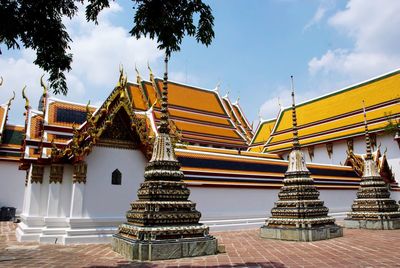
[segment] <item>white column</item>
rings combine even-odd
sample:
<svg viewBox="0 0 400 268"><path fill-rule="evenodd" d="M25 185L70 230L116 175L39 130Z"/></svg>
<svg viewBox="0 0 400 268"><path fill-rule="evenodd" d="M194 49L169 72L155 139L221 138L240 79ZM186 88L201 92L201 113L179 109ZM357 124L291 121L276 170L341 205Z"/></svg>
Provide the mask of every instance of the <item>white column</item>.
<svg viewBox="0 0 400 268"><path fill-rule="evenodd" d="M84 194L85 190L86 180L87 168L87 164L84 162L79 162L74 164L73 169L73 183L71 203L70 217L72 218L76 218L83 217Z"/></svg>
<svg viewBox="0 0 400 268"><path fill-rule="evenodd" d="M58 215L60 200L60 194L61 184L59 183L50 183L49 186L49 191L47 207L47 217L57 217Z"/></svg>
<svg viewBox="0 0 400 268"><path fill-rule="evenodd" d="M49 190L47 204L47 217L58 217L59 215L61 185L63 178L63 173L64 169L63 165L57 164L52 164L50 168L49 186Z"/></svg>
<svg viewBox="0 0 400 268"><path fill-rule="evenodd" d="M79 218L83 216L83 205L84 197L85 185L84 183L80 183L74 182L73 184L72 193L71 204L70 217L73 218Z"/></svg>

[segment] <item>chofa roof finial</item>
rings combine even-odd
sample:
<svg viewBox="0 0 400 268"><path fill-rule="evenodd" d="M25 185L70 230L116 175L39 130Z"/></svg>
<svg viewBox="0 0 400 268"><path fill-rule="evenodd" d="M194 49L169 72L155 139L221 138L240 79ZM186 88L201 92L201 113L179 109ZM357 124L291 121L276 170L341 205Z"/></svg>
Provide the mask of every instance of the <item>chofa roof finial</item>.
<svg viewBox="0 0 400 268"><path fill-rule="evenodd" d="M25 92L26 88L26 85L25 85L22 90L22 96L25 101L25 108L27 111L30 107L29 99L27 97Z"/></svg>
<svg viewBox="0 0 400 268"><path fill-rule="evenodd" d="M147 62L147 66L149 71L150 81L153 81L154 80L154 76L151 68L148 61Z"/></svg>
<svg viewBox="0 0 400 268"><path fill-rule="evenodd" d="M48 89L43 80L44 74L41 76L40 83L43 89L43 97L47 97L47 95Z"/></svg>

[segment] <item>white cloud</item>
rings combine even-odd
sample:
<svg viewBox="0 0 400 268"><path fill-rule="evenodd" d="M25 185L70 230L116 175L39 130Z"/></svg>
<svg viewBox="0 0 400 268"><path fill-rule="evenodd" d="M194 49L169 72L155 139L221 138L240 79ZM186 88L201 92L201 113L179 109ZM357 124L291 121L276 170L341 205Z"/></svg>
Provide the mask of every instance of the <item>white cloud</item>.
<svg viewBox="0 0 400 268"><path fill-rule="evenodd" d="M338 31L350 38L354 41L354 47L347 49L340 48L329 50L322 56L312 58L309 62L309 72L313 75L317 74L328 75L337 75L352 82L366 79L397 68L400 66L400 51L397 46L400 42L400 32L397 27L400 23L400 1L394 0L369 1L357 0L350 0L345 9L336 13L329 19L328 23Z"/></svg>
<svg viewBox="0 0 400 268"><path fill-rule="evenodd" d="M129 35L128 30L111 22L114 16L123 16L123 8L113 1L110 8L100 13L98 25L86 21L83 10L71 20L65 18L64 22L72 39L71 50L73 57L72 70L66 74L69 92L67 97L59 96L56 97L85 103L90 99L92 103L101 103L109 93L119 77L119 67L122 63L130 81L135 81L134 66L136 62L139 69L144 69L148 61L156 71L162 63L163 52L157 49L157 42L148 38L137 39ZM30 98L32 107L36 108L41 92L39 80L43 71L33 64L35 57L35 51L23 49L20 53L14 53L10 56L0 57L0 75L4 77L4 84L1 89L2 93L0 103L4 103L11 94L13 88L18 90L17 97L10 114L11 122L23 123L23 101L20 96L23 85L27 84L27 94Z"/></svg>
<svg viewBox="0 0 400 268"><path fill-rule="evenodd" d="M324 0L326 1L321 1L321 2L314 14L314 16L307 22L308 23L304 26L303 31L309 30L308 29L317 24L325 17L326 13L333 5L332 1L328 0Z"/></svg>

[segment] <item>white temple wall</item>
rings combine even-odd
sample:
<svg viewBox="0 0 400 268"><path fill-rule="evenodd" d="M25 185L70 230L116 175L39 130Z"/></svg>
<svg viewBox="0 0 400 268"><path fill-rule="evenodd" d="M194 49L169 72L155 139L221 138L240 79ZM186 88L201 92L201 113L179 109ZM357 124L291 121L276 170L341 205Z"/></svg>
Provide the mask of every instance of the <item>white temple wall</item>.
<svg viewBox="0 0 400 268"><path fill-rule="evenodd" d="M83 216L95 218L98 217L113 217L124 218L126 212L130 207L130 203L137 198L137 193L140 183L144 181L144 167L147 161L142 152L138 150L132 150L113 148L99 147L95 147L92 152L86 159L88 169L85 189L84 200ZM117 168L122 174L121 185L111 185L112 172Z"/></svg>
<svg viewBox="0 0 400 268"><path fill-rule="evenodd" d="M18 214L22 213L25 187L24 185L26 172L18 170L19 162L14 162L0 161L0 169L1 173L0 180L0 207L16 207L16 213Z"/></svg>
<svg viewBox="0 0 400 268"><path fill-rule="evenodd" d="M261 217L266 217L277 200L278 193L278 189L261 189L243 188L201 187L189 187L191 191L190 200L196 203L196 207L202 214L202 220L205 221L217 219L236 219L254 218Z"/></svg>

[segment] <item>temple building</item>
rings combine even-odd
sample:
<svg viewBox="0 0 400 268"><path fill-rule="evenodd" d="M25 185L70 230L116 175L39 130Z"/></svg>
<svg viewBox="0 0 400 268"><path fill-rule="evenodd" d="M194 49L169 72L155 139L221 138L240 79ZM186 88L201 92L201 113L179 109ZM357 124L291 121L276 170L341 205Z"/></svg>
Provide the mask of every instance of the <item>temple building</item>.
<svg viewBox="0 0 400 268"><path fill-rule="evenodd" d="M18 155L13 163L16 171L3 179L13 188L21 181L20 194L14 196L22 205L15 205L20 211L21 222L17 229L18 241L36 241L52 243L82 243L109 242L120 224L127 220L125 216L143 180L145 166L152 157L154 139L159 135L157 129L161 116L161 97L162 79L154 77L151 72L148 80L142 79L138 73L135 82L128 82L122 71L117 85L110 89L110 94L99 107L59 100L48 95L46 85L42 83L43 95L37 108L31 106L28 94L24 94L26 111L25 126L19 127L21 143L14 148L22 152L18 163ZM169 102L170 128L176 154L184 176L184 181L190 190L190 201L196 202L196 209L202 213L201 222L210 226L210 231L255 227L263 225L272 208L288 167L287 155L291 145L269 151L268 142L273 135L290 134L291 118L268 121L268 128L265 122L258 127L255 135L238 101L233 103L228 96L222 96L217 89L205 89L180 83L169 81ZM325 205L329 210L331 216L344 218L353 201L360 182L360 175L354 165L343 166L347 155L335 163L327 162L325 158L318 159L317 152L314 160L307 159L307 167ZM309 115L300 103L298 110L302 115L299 119L299 133L301 146L307 146L302 135L304 121ZM394 180L391 184L393 198L397 199L398 185ZM393 166L391 160L392 148L387 148L387 163ZM355 141L354 153L360 152ZM286 130L277 131L279 125ZM374 123L371 119L372 132ZM395 167L391 167L395 175Z"/></svg>
<svg viewBox="0 0 400 268"><path fill-rule="evenodd" d="M19 125L10 124L8 120L9 111L10 111L12 103L15 97L15 95L5 103L0 105L0 168L1 172L0 181L0 207L3 206L15 207L18 214L22 212L24 189L24 172L18 170L19 163L21 154L20 155L20 150L24 132L24 127ZM0 85L1 87L2 82L1 80Z"/></svg>
<svg viewBox="0 0 400 268"><path fill-rule="evenodd" d="M362 172L362 160L360 163L360 156L365 150L362 101L364 99L369 119L371 145L374 152L375 161L379 161L378 167L387 175L382 174L387 182L393 183L394 179L400 183L400 135L399 131L400 113L400 69L391 72L302 103L297 106L298 113L302 115L298 122L300 143L307 162L312 162L330 164L341 164L353 166L360 176ZM289 107L280 110L277 118L261 121L256 130L248 150L255 152L276 153L286 160L291 148L291 112Z"/></svg>

